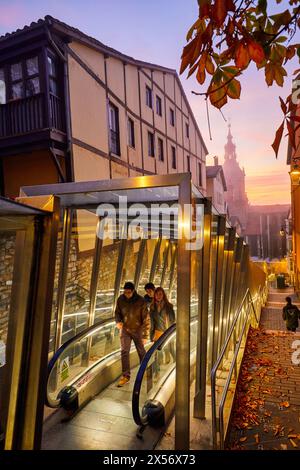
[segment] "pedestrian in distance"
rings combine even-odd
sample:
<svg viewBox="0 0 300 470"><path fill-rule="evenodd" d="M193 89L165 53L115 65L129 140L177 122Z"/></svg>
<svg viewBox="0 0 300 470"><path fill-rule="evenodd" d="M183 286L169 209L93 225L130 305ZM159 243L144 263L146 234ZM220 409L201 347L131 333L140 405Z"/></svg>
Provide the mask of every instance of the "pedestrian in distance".
<svg viewBox="0 0 300 470"><path fill-rule="evenodd" d="M137 294L134 284L131 282L126 282L124 286L124 290L123 294L119 296L115 311L115 316L116 326L120 332L121 351L122 375L117 387L121 387L130 381L130 353L131 343L133 339L140 361L141 362L146 352L144 345L147 341L149 337L150 327L150 320L146 302L143 297Z"/></svg>
<svg viewBox="0 0 300 470"><path fill-rule="evenodd" d="M286 300L287 304L283 309L283 319L286 323L287 330L290 331L295 332L299 324L298 320L300 317L300 312L297 306L292 304L292 301L290 297L286 297Z"/></svg>

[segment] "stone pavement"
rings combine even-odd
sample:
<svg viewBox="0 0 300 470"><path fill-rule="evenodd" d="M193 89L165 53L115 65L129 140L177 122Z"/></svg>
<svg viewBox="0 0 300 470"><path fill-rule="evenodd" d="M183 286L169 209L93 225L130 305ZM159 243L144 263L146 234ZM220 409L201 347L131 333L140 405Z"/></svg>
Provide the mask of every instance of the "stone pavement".
<svg viewBox="0 0 300 470"><path fill-rule="evenodd" d="M291 291L287 289L280 291L275 289L270 291L267 305L263 310L259 329L250 331L237 389L230 429L227 441L227 448L241 450L300 450L300 362L300 338L299 327L296 333L287 332L281 316L286 296L294 297Z"/></svg>

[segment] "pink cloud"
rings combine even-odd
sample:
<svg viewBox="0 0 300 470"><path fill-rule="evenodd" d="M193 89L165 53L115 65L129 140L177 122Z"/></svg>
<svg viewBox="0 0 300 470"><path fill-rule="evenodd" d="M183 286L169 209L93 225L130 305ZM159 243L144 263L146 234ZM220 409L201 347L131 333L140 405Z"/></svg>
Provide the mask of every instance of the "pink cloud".
<svg viewBox="0 0 300 470"><path fill-rule="evenodd" d="M13 5L0 5L0 27L7 28L11 28L17 26L20 21L24 20L26 16L26 12L23 6L15 4L11 4Z"/></svg>

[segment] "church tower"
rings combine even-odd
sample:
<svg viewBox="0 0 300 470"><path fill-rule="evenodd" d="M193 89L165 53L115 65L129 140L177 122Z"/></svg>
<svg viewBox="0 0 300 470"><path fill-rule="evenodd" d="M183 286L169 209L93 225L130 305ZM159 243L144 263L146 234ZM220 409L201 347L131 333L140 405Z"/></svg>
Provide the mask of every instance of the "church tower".
<svg viewBox="0 0 300 470"><path fill-rule="evenodd" d="M247 223L249 204L245 189L245 173L244 169L241 169L237 160L236 146L233 142L233 137L231 133L231 125L229 124L228 136L227 137L227 142L225 146L225 151L223 169L227 186L226 201L227 201L230 218L234 217L239 219L243 231L244 231Z"/></svg>

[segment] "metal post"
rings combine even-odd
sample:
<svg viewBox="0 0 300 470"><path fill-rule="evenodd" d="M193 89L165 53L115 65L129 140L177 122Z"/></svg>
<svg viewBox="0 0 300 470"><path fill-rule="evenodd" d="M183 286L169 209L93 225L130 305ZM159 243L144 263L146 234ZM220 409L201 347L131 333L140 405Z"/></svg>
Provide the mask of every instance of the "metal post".
<svg viewBox="0 0 300 470"><path fill-rule="evenodd" d="M155 248L154 251L152 263L150 272L149 281L150 282L154 282L154 280L156 269L158 258L160 252L161 242L162 244L162 239L163 238L159 237L156 242Z"/></svg>
<svg viewBox="0 0 300 470"><path fill-rule="evenodd" d="M169 299L171 299L171 295L174 282L175 273L175 269L177 256L177 247L174 243L172 246L172 256L170 270L169 289Z"/></svg>
<svg viewBox="0 0 300 470"><path fill-rule="evenodd" d="M188 242L187 230L190 235L191 225L191 211L184 211L185 207L191 207L191 184L190 175L185 175L179 185L179 206L181 210L178 219L178 227L186 228L182 231L182 235L178 242L177 285L177 313L176 328L179 341L176 342L176 378L175 401L175 450L189 450L190 425L190 412L189 408L190 402L190 296L190 278L191 252L186 245Z"/></svg>
<svg viewBox="0 0 300 470"><path fill-rule="evenodd" d="M58 301L57 310L57 321L56 325L55 346L54 352L59 348L62 343L63 319L65 303L66 292L66 288L68 269L68 265L70 250L71 240L72 226L73 214L73 210L68 208L64 212L63 232L62 237L62 247L59 277L58 284L57 303Z"/></svg>
<svg viewBox="0 0 300 470"><path fill-rule="evenodd" d="M198 307L198 321L197 344L196 377L194 404L194 410L193 414L195 418L205 419L206 389L207 348L208 322L209 281L210 265L211 234L212 206L211 200L206 199L204 201L204 227L203 246L200 253L201 261L199 264L199 284Z"/></svg>
<svg viewBox="0 0 300 470"><path fill-rule="evenodd" d="M114 296L112 312L114 316L117 300L119 296L120 290L120 286L122 278L123 267L125 256L126 251L127 241L126 239L121 239L119 253L116 271L116 275L114 289Z"/></svg>
<svg viewBox="0 0 300 470"><path fill-rule="evenodd" d="M141 272L144 256L146 244L147 240L144 238L142 238L140 242L140 244L137 262L134 279L134 284L136 288L137 291L139 286L141 276Z"/></svg>
<svg viewBox="0 0 300 470"><path fill-rule="evenodd" d="M165 279L166 271L168 264L169 250L170 252L171 245L170 241L167 241L168 245L165 250L163 262L163 266L162 275L161 279L160 286L163 287L164 281Z"/></svg>
<svg viewBox="0 0 300 470"><path fill-rule="evenodd" d="M100 266L101 254L103 242L96 234L95 245L95 252L93 262L91 279L90 292L90 301L89 310L88 327L93 325L94 323L97 294Z"/></svg>

